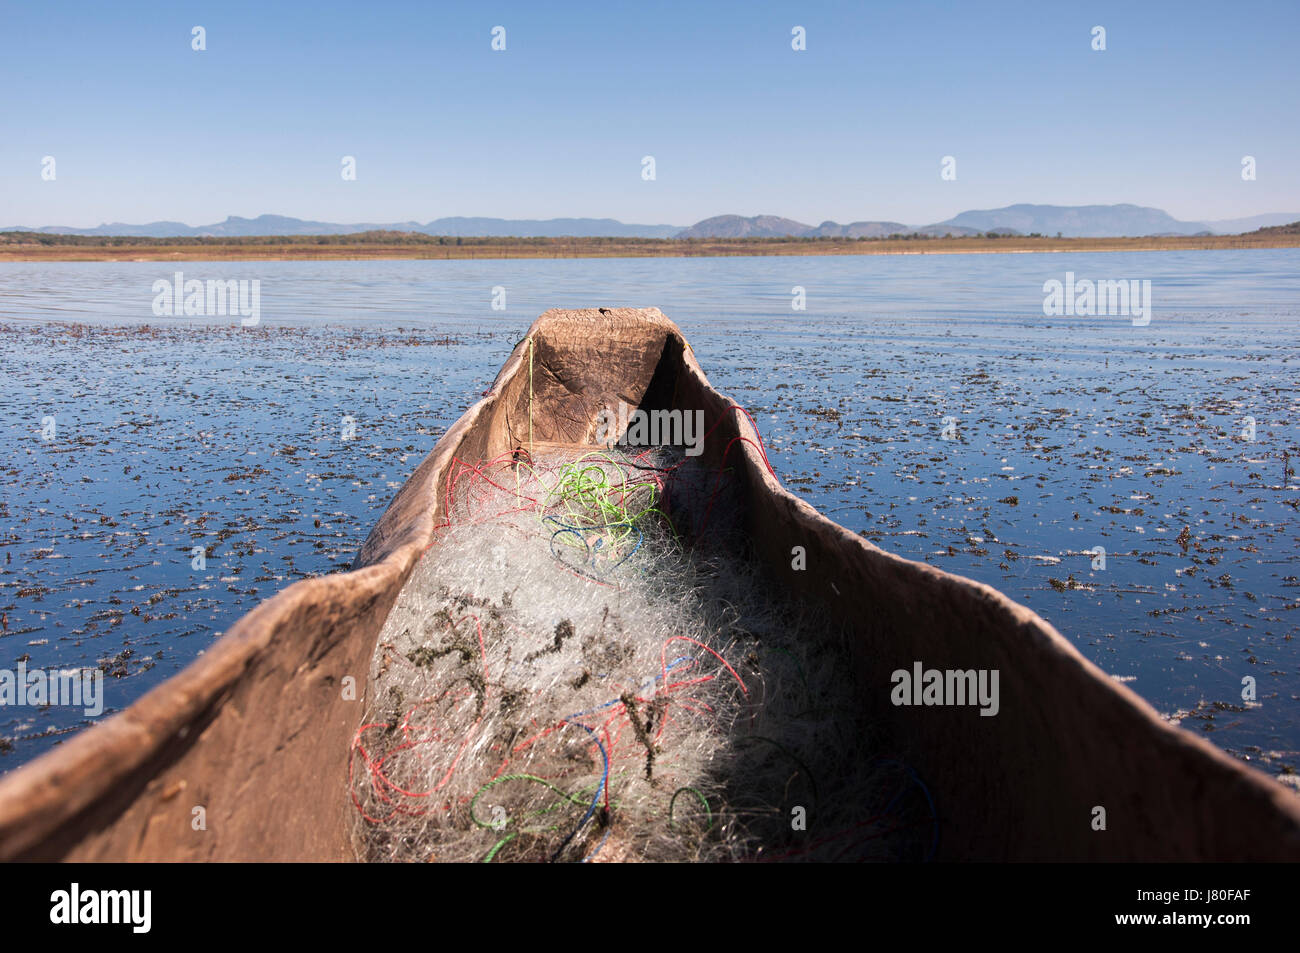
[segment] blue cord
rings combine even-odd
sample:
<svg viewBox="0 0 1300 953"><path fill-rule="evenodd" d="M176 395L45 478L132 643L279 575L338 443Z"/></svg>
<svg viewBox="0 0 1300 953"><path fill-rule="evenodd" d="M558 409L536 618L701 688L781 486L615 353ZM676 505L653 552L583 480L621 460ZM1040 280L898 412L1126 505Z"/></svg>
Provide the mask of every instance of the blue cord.
<svg viewBox="0 0 1300 953"><path fill-rule="evenodd" d="M583 858L582 863L587 863L592 860L604 845L612 832L612 827L607 827L605 834L595 848L587 856Z"/></svg>
<svg viewBox="0 0 1300 953"><path fill-rule="evenodd" d="M607 787L609 772L609 759L606 751L593 729L579 722L573 722L566 719L564 724L571 724L581 728L588 732L601 752L604 763L604 767L601 784L597 787L595 795L585 814L574 829L563 841L552 856L550 861L554 862L560 856L571 841L583 828L594 813L602 792Z"/></svg>
<svg viewBox="0 0 1300 953"><path fill-rule="evenodd" d="M575 828L564 840L552 856L552 863L556 860L572 840L582 829L594 813L602 792L607 788L610 764L607 752L593 729L572 719L607 708L621 701L621 699L614 699L599 706L567 717L562 723L574 725L587 731L601 752L604 764L602 779L586 812ZM610 833L608 828L605 834L595 848L583 859L583 863L589 862L603 846ZM667 669L671 670L683 661L694 660L689 656L681 656L668 665ZM659 675L654 678L658 680L664 676Z"/></svg>
<svg viewBox="0 0 1300 953"><path fill-rule="evenodd" d="M924 862L931 862L937 852L940 830L938 815L933 799L927 787L916 773L909 765L894 759L878 759L879 763L894 764L904 768L910 775L913 781L920 787L926 798L934 825L934 831L930 850L926 857ZM904 792L900 791L890 802L885 809L885 813L889 813L897 802Z"/></svg>
<svg viewBox="0 0 1300 953"><path fill-rule="evenodd" d="M604 542L604 538L598 539L594 548L589 545L584 533L596 530L626 529L636 532L638 538L633 548L608 568L613 569L620 566L638 552L644 541L644 534L635 524L626 522L593 524L583 526L566 523L553 516L545 516L541 522L560 527L553 532L550 543L551 551L554 558L561 559L560 554L555 551L555 541L561 535L567 533L576 536L581 542L585 551L584 563L590 562L593 567L596 565L595 550L599 550Z"/></svg>

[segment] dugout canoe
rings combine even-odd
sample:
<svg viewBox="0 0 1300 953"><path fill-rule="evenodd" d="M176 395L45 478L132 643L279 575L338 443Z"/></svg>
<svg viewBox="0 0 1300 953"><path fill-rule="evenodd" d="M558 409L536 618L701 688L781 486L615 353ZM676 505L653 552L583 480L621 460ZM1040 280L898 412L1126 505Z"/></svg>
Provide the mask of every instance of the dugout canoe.
<svg viewBox="0 0 1300 953"><path fill-rule="evenodd" d="M993 588L884 551L832 522L788 492L764 465L753 425L710 385L679 329L656 309L548 311L533 324L485 395L452 426L402 487L365 542L352 571L298 582L256 607L195 662L124 710L0 780L0 860L349 860L347 773L350 743L366 704L346 691L351 677L362 694L377 635L400 590L428 545L445 501L439 495L451 458L486 460L531 443L589 444L597 412L620 401L645 409L699 409L722 424L702 457L717 466L725 446L743 499L743 533L776 586L823 609L850 631L861 700L873 718L907 743L908 759L935 795L941 823L940 860L1300 860L1300 798L1206 742L1164 722L1148 704L1092 664L1043 619ZM987 718L971 707L896 707L890 703L891 673L920 661L926 668L1000 671L1000 711ZM792 547L805 547L807 571L792 568ZM1096 808L1105 810L1105 830L1095 830Z"/></svg>

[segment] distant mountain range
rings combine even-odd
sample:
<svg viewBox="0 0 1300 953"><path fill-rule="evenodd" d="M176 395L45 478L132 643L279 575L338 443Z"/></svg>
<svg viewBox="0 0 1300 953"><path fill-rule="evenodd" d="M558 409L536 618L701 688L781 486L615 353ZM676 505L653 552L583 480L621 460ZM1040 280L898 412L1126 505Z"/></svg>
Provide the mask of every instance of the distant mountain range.
<svg viewBox="0 0 1300 953"><path fill-rule="evenodd" d="M860 221L842 225L828 220L815 227L782 217L724 215L706 219L691 226L626 224L613 219L571 218L532 220L466 217L443 218L424 223L411 221L385 224L334 224L273 215L245 218L232 216L220 223L198 227L167 221L136 225L112 223L90 228L9 226L0 231L27 231L57 234L144 237L227 237L293 235L334 235L379 230L468 237L599 237L692 238L803 237L880 238L896 235L962 236L993 233L1015 235L1037 234L1070 237L1129 237L1208 234L1233 234L1300 221L1300 213L1273 213L1246 218L1198 222L1178 221L1162 210L1129 204L1077 206L1017 204L998 209L965 211L941 223L916 226L890 221Z"/></svg>
<svg viewBox="0 0 1300 953"><path fill-rule="evenodd" d="M49 226L37 228L4 227L0 231L26 231L55 234L146 237L226 237L300 235L332 235L381 230L419 233L443 236L486 237L495 236L540 237L557 236L590 237L594 236L668 238L673 237L682 230L681 226L624 224L613 219L567 218L544 220L517 220L475 217L449 217L422 223L412 221L383 224L339 224L305 220L280 215L262 215L255 218L230 216L224 222L203 226L189 226L179 222L161 221L138 225L111 223L92 228Z"/></svg>
<svg viewBox="0 0 1300 953"><path fill-rule="evenodd" d="M890 221L861 221L843 225L829 221L813 226L774 216L741 217L730 214L707 219L677 233L678 238L817 237L878 238L896 234L946 235L961 236L992 233L1015 235L1037 234L1070 237L1132 237L1209 234L1232 234L1300 221L1300 213L1274 213L1239 219L1197 222L1181 222L1159 209L1130 205L1059 206L1020 204L997 209L965 211L939 224L912 226Z"/></svg>

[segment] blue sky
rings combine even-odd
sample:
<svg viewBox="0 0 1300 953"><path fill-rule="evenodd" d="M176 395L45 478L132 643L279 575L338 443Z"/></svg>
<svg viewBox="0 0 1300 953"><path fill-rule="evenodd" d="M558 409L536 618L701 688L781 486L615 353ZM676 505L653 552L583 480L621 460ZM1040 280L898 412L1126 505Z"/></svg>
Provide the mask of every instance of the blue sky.
<svg viewBox="0 0 1300 953"><path fill-rule="evenodd" d="M613 217L629 222L687 224L715 214L777 214L808 222L884 219L923 225L968 209L1027 202L1067 204L1134 202L1194 220L1300 210L1300 3L1059 3L535 3L33 3L4 0L0 20L0 226L179 220L193 225L268 212L338 222L424 221L448 215ZM1243 155L1256 156L1258 179L1241 181ZM791 50L791 27L806 27L807 51ZM339 175L343 155L357 157L357 181ZM1090 49L1094 25L1106 27L1106 52ZM956 181L939 177L944 155L957 158ZM207 50L191 50L192 26L206 28ZM490 30L505 26L507 50L492 51ZM42 156L55 156L57 179L41 180ZM656 181L640 177L644 155L656 157Z"/></svg>

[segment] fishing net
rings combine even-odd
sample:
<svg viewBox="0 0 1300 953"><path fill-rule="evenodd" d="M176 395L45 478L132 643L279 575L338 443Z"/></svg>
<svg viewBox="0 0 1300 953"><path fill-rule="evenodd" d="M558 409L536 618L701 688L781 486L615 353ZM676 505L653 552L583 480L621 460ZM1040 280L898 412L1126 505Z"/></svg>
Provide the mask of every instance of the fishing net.
<svg viewBox="0 0 1300 953"><path fill-rule="evenodd" d="M709 471L692 458L658 449L557 456L516 452L486 463L455 462L447 478L448 519L400 595L378 639L367 691L368 710L354 738L349 771L353 843L358 859L379 861L822 860L922 860L932 853L938 826L928 792L907 765L883 755L882 742L862 719L844 647L824 618L775 595L720 527L734 526L729 470Z"/></svg>

